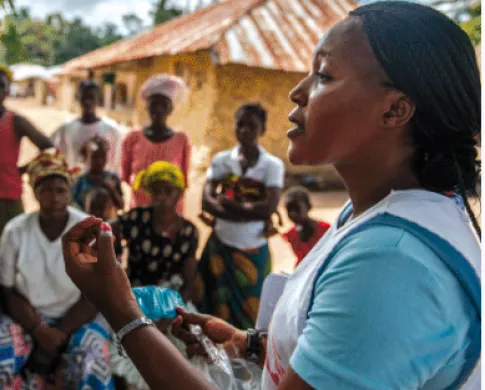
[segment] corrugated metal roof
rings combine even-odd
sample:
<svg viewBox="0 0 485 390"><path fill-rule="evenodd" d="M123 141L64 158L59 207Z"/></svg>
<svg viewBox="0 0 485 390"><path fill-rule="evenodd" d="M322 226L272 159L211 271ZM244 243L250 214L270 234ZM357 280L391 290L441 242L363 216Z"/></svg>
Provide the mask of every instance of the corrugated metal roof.
<svg viewBox="0 0 485 390"><path fill-rule="evenodd" d="M344 18L356 5L353 0L227 0L218 4L178 18L158 26L152 30L94 51L72 60L65 64L65 70L91 69L128 61L163 55L170 55L193 52L205 49L211 49L220 64L234 63L280 70L305 72L309 69L313 50L321 35L335 23Z"/></svg>

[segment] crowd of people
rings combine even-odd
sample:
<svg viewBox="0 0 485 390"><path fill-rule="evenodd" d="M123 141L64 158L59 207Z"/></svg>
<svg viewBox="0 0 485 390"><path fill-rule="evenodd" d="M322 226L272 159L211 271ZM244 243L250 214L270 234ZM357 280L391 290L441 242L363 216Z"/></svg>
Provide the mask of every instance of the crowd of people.
<svg viewBox="0 0 485 390"><path fill-rule="evenodd" d="M293 188L284 194L284 163L259 145L267 129L267 112L260 103L246 103L237 109L234 116L235 146L214 156L208 169L199 218L213 230L198 259L199 234L195 224L184 216L183 201L190 170L190 143L186 133L173 131L166 121L177 106L183 104L188 90L182 79L165 74L150 77L140 89L151 122L123 138L115 123L96 114L96 101L100 88L90 79L78 86L82 116L61 126L50 139L21 116L4 108L12 73L6 67L0 68L0 233L0 388L7 389L112 389L125 385L112 376L113 331L150 389L214 389L211 385L185 358L206 353L189 328L198 324L209 338L239 356L259 364L263 370L262 389L269 390L346 389L478 389L481 330L479 262L481 229L467 198L474 193L481 172L475 146L480 132L480 79L474 49L467 35L451 20L431 8L405 2L381 2L360 7L326 33L316 48L311 72L289 94L296 107L289 116L296 127L288 132L290 163L302 165L333 164L344 180L351 198L333 225L311 218L311 197L304 188ZM268 329L255 329L264 280L271 271L272 259L267 238L279 233L289 242L298 260L275 309ZM190 311L179 309L169 336L144 317L129 287L151 285L167 287L180 293ZM40 149L39 155L25 166L17 167L20 142L25 135ZM21 199L24 172L35 194L40 210L23 214ZM283 233L272 221L282 199L293 228ZM129 184L132 194L123 194L121 182ZM186 344L174 348L173 335ZM132 195L129 207L124 204L125 195ZM126 268L122 263L123 253L127 253Z"/></svg>
<svg viewBox="0 0 485 390"><path fill-rule="evenodd" d="M198 260L199 233L195 224L184 217L184 193L188 185L191 146L186 133L173 131L166 123L173 109L185 101L188 90L182 79L166 74L155 75L145 82L140 92L150 118L148 125L123 136L114 120L98 116L96 107L100 87L91 79L81 82L78 91L81 116L65 123L49 138L24 118L4 106L12 76L7 66L0 69L0 133L2 137L0 156L4 168L0 172L0 280L2 303L0 359L0 386L5 389L21 385L30 389L73 386L101 389L114 387L110 373L109 342L109 326L67 277L62 259L60 236L89 214L110 223L116 236L116 254L120 262L127 253L126 273L133 287L153 285L177 290L193 310L215 315L242 329L255 327L263 281L272 269L268 238L279 233L289 241L300 262L330 226L309 218L310 200L305 188L293 188L286 200L289 218L296 224L288 233L279 232L272 222L272 215L276 213L284 185L284 163L268 152L258 143L266 131L267 111L258 103L246 103L235 112L235 147L215 155L207 172L200 217L213 231ZM23 173L27 176L40 208L37 212L24 214L21 199ZM24 167L17 167L21 139L25 134L40 150L38 156ZM130 186L131 194L123 194L122 181ZM131 197L130 207L125 207L124 200Z"/></svg>

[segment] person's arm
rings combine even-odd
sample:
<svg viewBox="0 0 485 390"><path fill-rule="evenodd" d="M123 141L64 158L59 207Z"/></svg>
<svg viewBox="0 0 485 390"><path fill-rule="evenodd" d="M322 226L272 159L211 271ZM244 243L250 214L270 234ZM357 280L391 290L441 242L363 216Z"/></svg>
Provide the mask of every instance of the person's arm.
<svg viewBox="0 0 485 390"><path fill-rule="evenodd" d="M21 295L12 287L4 287L2 286L0 290L4 307L8 315L22 327L28 333L34 330L41 322L41 317L31 305L26 298Z"/></svg>
<svg viewBox="0 0 485 390"><path fill-rule="evenodd" d="M191 225L192 230L191 235L188 240L190 247L183 265L183 270L184 286L181 291L182 299L183 297L184 302L190 302L193 298L193 291L195 283L197 272L197 267L196 252L198 247L199 241L199 234L197 228L193 225Z"/></svg>
<svg viewBox="0 0 485 390"><path fill-rule="evenodd" d="M197 261L194 255L186 259L183 268L184 286L180 292L184 302L190 302L193 298L193 292L197 270Z"/></svg>
<svg viewBox="0 0 485 390"><path fill-rule="evenodd" d="M228 211L235 214L241 214L256 220L268 220L276 210L278 206L281 194L281 188L275 187L267 188L267 198L264 200L256 202L249 202L241 203L227 198L223 198L222 205Z"/></svg>
<svg viewBox="0 0 485 390"><path fill-rule="evenodd" d="M104 180L102 184L108 191L109 192L114 204L117 209L123 209L124 207L124 201L123 201L121 185L119 178L116 176L112 178L107 180Z"/></svg>
<svg viewBox="0 0 485 390"><path fill-rule="evenodd" d="M224 207L218 200L216 196L216 191L219 181L213 180L208 180L204 186L202 204L202 209L206 212L214 216L214 217L231 221L242 222L250 221L251 219L246 218L244 214L239 214L231 212Z"/></svg>
<svg viewBox="0 0 485 390"><path fill-rule="evenodd" d="M130 179L132 172L131 173L133 158L132 152L133 142L133 134L128 134L122 143L121 154L121 180L129 184L130 184Z"/></svg>
<svg viewBox="0 0 485 390"><path fill-rule="evenodd" d="M90 322L95 318L97 314L97 310L90 302L83 298L82 298L75 304L74 304L64 317L59 327L61 331L68 335L72 335L73 333L84 325Z"/></svg>
<svg viewBox="0 0 485 390"><path fill-rule="evenodd" d="M63 236L63 250L67 273L78 287L105 317L116 332L132 321L143 316L131 291L129 282L125 272L117 261L113 247L112 236L108 233L99 233L102 220L90 216L72 228ZM188 362L165 336L155 326L145 326L129 332L123 340L124 349L151 389L184 390L216 390L215 386L211 384ZM290 372L277 390L308 390L308 386ZM225 328L233 329L244 343L244 333L221 320L215 319L220 324L225 324ZM95 237L97 241L96 251L88 245ZM163 369L160 369L160 362L163 362Z"/></svg>
<svg viewBox="0 0 485 390"><path fill-rule="evenodd" d="M16 135L19 140L24 136L28 138L38 149L42 150L50 148L54 146L53 142L45 135L40 131L29 121L24 117L15 113L14 120L14 127Z"/></svg>
<svg viewBox="0 0 485 390"><path fill-rule="evenodd" d="M190 141L188 137L186 137L186 141L184 145L184 151L182 164L181 169L183 171L185 178L187 188L189 185L190 163L191 155L191 146Z"/></svg>
<svg viewBox="0 0 485 390"><path fill-rule="evenodd" d="M122 164L122 158L121 160L122 151L123 135L120 127L116 122L112 129L114 141L111 147L113 148L112 159L110 166L110 169L115 172L119 175L121 170Z"/></svg>
<svg viewBox="0 0 485 390"><path fill-rule="evenodd" d="M61 346L65 344L68 340L68 334L59 329L54 328L45 323L40 315L32 306L25 297L20 294L12 287L1 287L0 291L2 295L3 305L9 316L22 327L24 331L32 335L39 343L43 350L47 352L50 358L54 358L60 351Z"/></svg>

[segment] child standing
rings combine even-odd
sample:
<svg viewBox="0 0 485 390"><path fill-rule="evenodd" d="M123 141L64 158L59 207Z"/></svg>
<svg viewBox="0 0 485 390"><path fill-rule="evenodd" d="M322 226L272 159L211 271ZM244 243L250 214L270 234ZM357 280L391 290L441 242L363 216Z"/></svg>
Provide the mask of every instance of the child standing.
<svg viewBox="0 0 485 390"><path fill-rule="evenodd" d="M86 163L88 172L80 176L76 182L72 187L72 195L74 203L83 210L87 211L87 197L91 190L97 187L105 189L109 195L112 205L111 209L123 209L123 201L120 177L115 173L105 170L109 148L108 142L99 136L92 137L81 149L80 152Z"/></svg>
<svg viewBox="0 0 485 390"><path fill-rule="evenodd" d="M285 205L289 219L296 225L282 235L291 245L294 252L297 257L296 268L304 258L327 231L331 227L327 222L314 220L308 215L312 207L308 191L304 188L300 187L296 187L288 191L285 196Z"/></svg>

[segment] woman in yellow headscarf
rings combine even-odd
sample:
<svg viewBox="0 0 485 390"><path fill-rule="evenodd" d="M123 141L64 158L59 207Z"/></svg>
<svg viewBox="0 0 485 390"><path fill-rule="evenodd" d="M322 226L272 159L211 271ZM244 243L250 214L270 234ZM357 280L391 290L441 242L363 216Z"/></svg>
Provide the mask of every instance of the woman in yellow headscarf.
<svg viewBox="0 0 485 390"><path fill-rule="evenodd" d="M136 191L144 191L151 199L151 206L135 208L120 216L114 226L115 234L124 239L129 252L128 263L128 275L133 286L154 285L172 288L180 292L185 301L191 301L196 268L195 254L198 246L198 232L195 226L177 213L177 204L184 192L186 184L184 175L181 169L173 164L165 161L156 161L145 170L138 172L132 188Z"/></svg>

